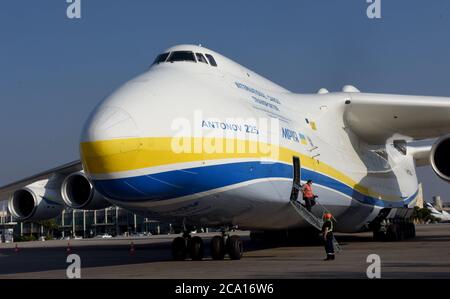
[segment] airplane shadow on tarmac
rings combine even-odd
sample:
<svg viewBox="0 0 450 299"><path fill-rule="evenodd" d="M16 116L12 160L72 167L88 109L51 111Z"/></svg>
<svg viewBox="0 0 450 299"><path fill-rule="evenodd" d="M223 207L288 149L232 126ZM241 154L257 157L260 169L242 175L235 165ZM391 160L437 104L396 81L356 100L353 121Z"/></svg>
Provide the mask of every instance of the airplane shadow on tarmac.
<svg viewBox="0 0 450 299"><path fill-rule="evenodd" d="M171 240L161 242L152 244L138 244L134 245L134 253L129 244L119 245L108 245L107 243L99 245L89 245L85 244L76 246L72 246L70 252L67 252L67 247L63 246L59 247L20 248L19 242L19 252L15 252L13 248L4 249L0 249L0 275L47 271L60 270L65 270L69 264L66 260L68 254L76 254L80 256L82 268L101 267L125 265L158 262L174 262L171 255ZM249 252L279 247L296 246L316 246L321 244L296 243L279 240L270 242L262 241L251 241L249 237L243 237L245 252ZM211 261L209 249L209 238L205 239L205 262Z"/></svg>
<svg viewBox="0 0 450 299"><path fill-rule="evenodd" d="M148 263L159 262L170 262L179 263L172 260L171 253L171 242L170 240L152 244L138 244L134 246L134 253L129 244L119 245L87 245L85 244L72 247L69 253L66 247L34 248L21 248L18 253L11 248L6 249L0 248L0 275L59 270L64 271L69 264L66 262L67 254L78 254L81 259L81 264L82 268L115 266ZM269 242L265 241L251 241L249 237L244 237L244 247L246 252L250 252L281 247L318 246L322 246L321 242L297 242L282 240ZM360 235L338 234L337 239L344 249L352 243L367 242L374 242L370 235ZM450 236L435 236L418 237L404 242L419 242L423 241L444 242L450 242ZM209 250L209 237L205 242L205 263L211 260ZM273 256L259 256L255 258L269 258Z"/></svg>

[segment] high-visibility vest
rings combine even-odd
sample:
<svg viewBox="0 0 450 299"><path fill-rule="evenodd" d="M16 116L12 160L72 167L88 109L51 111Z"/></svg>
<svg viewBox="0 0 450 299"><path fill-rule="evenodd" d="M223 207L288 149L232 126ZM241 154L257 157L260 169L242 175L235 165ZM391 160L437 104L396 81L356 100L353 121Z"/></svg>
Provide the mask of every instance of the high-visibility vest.
<svg viewBox="0 0 450 299"><path fill-rule="evenodd" d="M309 184L305 184L303 188L303 197L310 198L314 197L313 190L312 192L312 188Z"/></svg>

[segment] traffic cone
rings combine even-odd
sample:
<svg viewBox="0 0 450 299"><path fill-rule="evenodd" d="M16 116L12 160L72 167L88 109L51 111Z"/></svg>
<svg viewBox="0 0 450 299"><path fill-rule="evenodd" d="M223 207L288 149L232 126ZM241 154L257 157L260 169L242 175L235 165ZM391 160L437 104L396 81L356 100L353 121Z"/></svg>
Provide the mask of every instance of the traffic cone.
<svg viewBox="0 0 450 299"><path fill-rule="evenodd" d="M130 254L133 255L134 255L135 251L135 247L133 242L131 242L130 247Z"/></svg>
<svg viewBox="0 0 450 299"><path fill-rule="evenodd" d="M15 245L14 252L17 252L15 253L19 252L19 249L17 243Z"/></svg>
<svg viewBox="0 0 450 299"><path fill-rule="evenodd" d="M66 251L68 254L72 252L71 251L70 242L68 242L68 245Z"/></svg>

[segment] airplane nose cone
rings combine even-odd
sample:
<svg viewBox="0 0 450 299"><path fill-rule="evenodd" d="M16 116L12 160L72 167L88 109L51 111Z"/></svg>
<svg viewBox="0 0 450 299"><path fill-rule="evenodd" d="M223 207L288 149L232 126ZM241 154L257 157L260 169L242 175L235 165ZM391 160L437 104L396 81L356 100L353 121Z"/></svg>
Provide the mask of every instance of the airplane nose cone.
<svg viewBox="0 0 450 299"><path fill-rule="evenodd" d="M90 117L83 131L82 138L82 142L88 142L106 140L121 138L128 138L139 137L139 134L137 126L131 115L123 108L112 106L104 106L97 109Z"/></svg>
<svg viewBox="0 0 450 299"><path fill-rule="evenodd" d="M139 136L139 130L132 116L125 109L114 106L101 106L93 113L87 122L83 130L80 146L80 154L84 169L88 176L105 174L111 171L119 165L123 159L128 159L127 153L135 151L139 148L140 143Z"/></svg>

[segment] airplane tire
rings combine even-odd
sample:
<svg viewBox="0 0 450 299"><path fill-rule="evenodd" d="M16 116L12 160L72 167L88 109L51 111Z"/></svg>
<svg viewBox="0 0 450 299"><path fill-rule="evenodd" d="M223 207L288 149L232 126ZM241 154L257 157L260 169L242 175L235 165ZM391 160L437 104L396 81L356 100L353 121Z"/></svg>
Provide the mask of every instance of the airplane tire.
<svg viewBox="0 0 450 299"><path fill-rule="evenodd" d="M374 241L378 242L383 241L387 240L386 239L386 236L384 232L378 231L374 231L373 233L373 237Z"/></svg>
<svg viewBox="0 0 450 299"><path fill-rule="evenodd" d="M178 261L185 260L187 257L187 252L186 239L182 237L178 237L174 239L172 243L172 253L173 259Z"/></svg>
<svg viewBox="0 0 450 299"><path fill-rule="evenodd" d="M414 223L410 222L399 222L397 223L390 223L386 228L386 232L378 231L373 231L373 239L376 241L389 241L393 242L411 239L416 237L415 227Z"/></svg>
<svg viewBox="0 0 450 299"><path fill-rule="evenodd" d="M407 232L407 239L409 239L413 238L413 224L411 223L407 223L407 228L406 226L407 230L406 230Z"/></svg>
<svg viewBox="0 0 450 299"><path fill-rule="evenodd" d="M392 241L398 241L399 239L398 226L396 224L392 224L387 227L387 240Z"/></svg>
<svg viewBox="0 0 450 299"><path fill-rule="evenodd" d="M214 236L211 241L210 248L212 260L223 260L225 255L225 247L224 238L220 236Z"/></svg>
<svg viewBox="0 0 450 299"><path fill-rule="evenodd" d="M200 237L196 236L189 240L189 250L190 256L192 260L199 261L203 259L204 255L204 245L203 241Z"/></svg>
<svg viewBox="0 0 450 299"><path fill-rule="evenodd" d="M398 223L400 224L396 224L397 228L397 235L398 233L397 240L400 241L401 241L405 239L405 234L406 236L405 229L405 225L402 223Z"/></svg>
<svg viewBox="0 0 450 299"><path fill-rule="evenodd" d="M409 231L410 239L415 238L415 224L413 223L409 223Z"/></svg>
<svg viewBox="0 0 450 299"><path fill-rule="evenodd" d="M228 238L227 245L228 253L230 257L230 259L235 260L240 260L243 254L243 243L240 237L238 236L234 235Z"/></svg>

